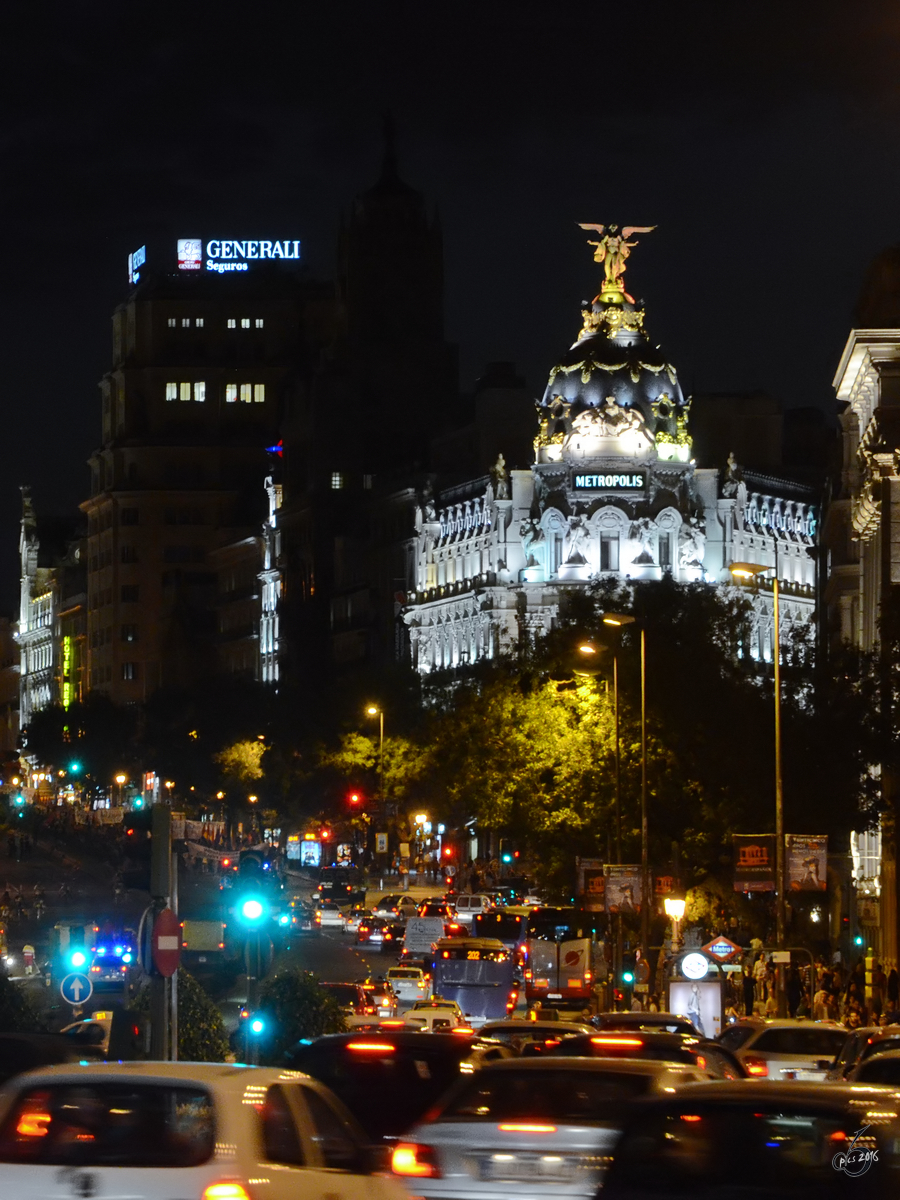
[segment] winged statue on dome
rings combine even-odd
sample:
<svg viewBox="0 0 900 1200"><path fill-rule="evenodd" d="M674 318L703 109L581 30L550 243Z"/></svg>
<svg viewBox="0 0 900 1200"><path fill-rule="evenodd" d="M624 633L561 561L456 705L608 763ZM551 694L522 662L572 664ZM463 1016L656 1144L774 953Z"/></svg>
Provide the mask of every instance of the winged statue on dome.
<svg viewBox="0 0 900 1200"><path fill-rule="evenodd" d="M618 225L587 224L579 223L579 227L584 230L595 232L599 235L599 240L588 240L588 244L595 247L594 261L603 264L605 273L604 288L619 291L622 287L621 278L626 268L626 261L637 242L628 240L634 235L651 232L657 226L645 227L627 226L620 229Z"/></svg>

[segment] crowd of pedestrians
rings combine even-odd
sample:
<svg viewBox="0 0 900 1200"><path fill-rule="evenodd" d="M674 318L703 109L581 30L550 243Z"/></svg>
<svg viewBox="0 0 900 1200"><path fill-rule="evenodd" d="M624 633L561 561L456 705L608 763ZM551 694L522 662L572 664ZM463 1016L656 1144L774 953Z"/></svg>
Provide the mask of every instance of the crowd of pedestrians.
<svg viewBox="0 0 900 1200"><path fill-rule="evenodd" d="M789 969L785 988L788 1013L792 1017L839 1021L852 1029L867 1025L885 1025L900 1021L900 977L895 969L886 974L880 961L875 963L867 996L864 958L860 957L852 968L847 969L819 958L811 968L794 965ZM756 949L752 960L744 964L739 997L733 987L729 999L733 1012L774 1017L777 1013L777 1002L775 970L762 949Z"/></svg>

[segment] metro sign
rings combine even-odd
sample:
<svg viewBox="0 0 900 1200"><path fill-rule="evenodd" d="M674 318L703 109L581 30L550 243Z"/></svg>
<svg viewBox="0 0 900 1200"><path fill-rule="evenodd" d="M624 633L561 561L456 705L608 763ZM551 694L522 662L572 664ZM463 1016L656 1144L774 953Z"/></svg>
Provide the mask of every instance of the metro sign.
<svg viewBox="0 0 900 1200"><path fill-rule="evenodd" d="M743 948L723 936L714 939L709 943L702 947L703 952L714 959L720 962L724 962L742 952Z"/></svg>

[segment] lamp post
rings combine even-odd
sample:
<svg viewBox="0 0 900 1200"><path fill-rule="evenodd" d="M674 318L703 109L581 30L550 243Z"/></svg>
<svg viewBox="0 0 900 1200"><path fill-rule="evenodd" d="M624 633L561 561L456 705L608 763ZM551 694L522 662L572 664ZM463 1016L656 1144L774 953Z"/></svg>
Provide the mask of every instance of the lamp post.
<svg viewBox="0 0 900 1200"><path fill-rule="evenodd" d="M672 950L673 954L677 951L680 945L680 924L684 915L686 904L685 898L667 897L664 900L664 907L667 915L672 920Z"/></svg>
<svg viewBox="0 0 900 1200"><path fill-rule="evenodd" d="M379 798L382 808L385 804L384 785L384 713L382 709L374 705L369 705L366 709L366 713L371 716L378 716L379 720Z"/></svg>
<svg viewBox="0 0 900 1200"><path fill-rule="evenodd" d="M739 579L752 579L773 571L773 643L775 734L775 829L776 851L775 875L776 913L776 940L778 949L784 949L785 937L784 857L784 807L782 761L781 715L780 635L779 585L776 559L775 568L755 563L741 562L732 563L729 569L732 575ZM779 1017L785 1016L787 1011L784 972L780 965L778 972L777 1004Z"/></svg>
<svg viewBox="0 0 900 1200"><path fill-rule="evenodd" d="M642 953L646 959L649 955L649 925L651 898L649 871L649 842L647 788L646 715L646 647L645 628L642 622L640 628L641 729L641 934ZM637 619L629 614L605 613L603 617L603 624L618 628L635 623Z"/></svg>
<svg viewBox="0 0 900 1200"><path fill-rule="evenodd" d="M120 773L115 776L115 781L118 786L118 806L123 807L123 787L127 780L127 776L123 773Z"/></svg>

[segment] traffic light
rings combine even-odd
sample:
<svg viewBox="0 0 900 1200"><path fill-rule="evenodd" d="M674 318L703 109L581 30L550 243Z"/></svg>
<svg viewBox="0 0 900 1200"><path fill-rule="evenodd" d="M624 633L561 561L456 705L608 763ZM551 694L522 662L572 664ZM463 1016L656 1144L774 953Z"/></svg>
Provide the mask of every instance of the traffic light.
<svg viewBox="0 0 900 1200"><path fill-rule="evenodd" d="M513 851L508 839L502 838L500 840L500 861L505 864L510 864L513 860Z"/></svg>
<svg viewBox="0 0 900 1200"><path fill-rule="evenodd" d="M67 964L71 970L78 971L86 967L88 963L88 955L83 947L74 947L68 951L66 958Z"/></svg>
<svg viewBox="0 0 900 1200"><path fill-rule="evenodd" d="M82 765L79 760L74 760L69 763L68 769L70 774L77 775L81 773Z"/></svg>
<svg viewBox="0 0 900 1200"><path fill-rule="evenodd" d="M360 805L362 801L362 797L360 793L356 792L351 792L348 797L349 805L356 807Z"/></svg>
<svg viewBox="0 0 900 1200"><path fill-rule="evenodd" d="M133 808L136 810L141 810L143 807L143 798L140 796L136 796L133 801Z"/></svg>
<svg viewBox="0 0 900 1200"><path fill-rule="evenodd" d="M857 934L853 940L855 946L860 947L865 946L865 939L861 934Z"/></svg>
<svg viewBox="0 0 900 1200"><path fill-rule="evenodd" d="M635 980L635 953L632 951L625 951L622 955L622 966L620 976L620 983L623 988L630 989L633 987Z"/></svg>
<svg viewBox="0 0 900 1200"><path fill-rule="evenodd" d="M250 1033L255 1036L259 1036L263 1034L265 1030L265 1020L259 1015L250 1018L248 1024Z"/></svg>

